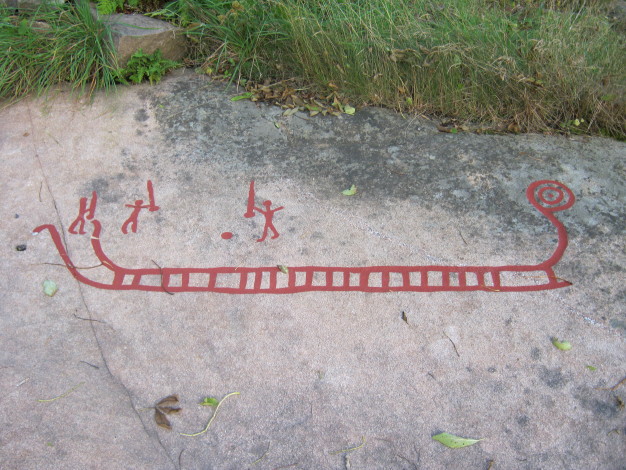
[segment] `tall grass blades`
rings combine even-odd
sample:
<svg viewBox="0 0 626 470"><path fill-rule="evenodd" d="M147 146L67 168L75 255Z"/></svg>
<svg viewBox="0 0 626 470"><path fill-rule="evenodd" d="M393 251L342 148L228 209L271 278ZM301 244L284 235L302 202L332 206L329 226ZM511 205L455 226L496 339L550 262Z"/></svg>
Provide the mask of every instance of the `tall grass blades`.
<svg viewBox="0 0 626 470"><path fill-rule="evenodd" d="M626 137L626 70L623 66L626 49L626 36L610 24L604 12L608 0L176 0L151 15L165 18L184 28L193 47L186 63L198 65L205 72L239 81L298 80L311 92L326 95L336 92L355 105L379 105L405 111L452 117L493 127L529 131L560 131L604 134L622 138ZM52 84L68 80L83 91L114 85L116 67L107 29L91 17L85 0L57 11L46 7L30 17L14 17L5 9L0 11L0 98L46 89Z"/></svg>
<svg viewBox="0 0 626 470"><path fill-rule="evenodd" d="M498 0L284 0L252 1L176 0L168 6L195 37L197 59L203 58L209 72L230 69L245 78L256 80L300 77L311 88L330 91L329 84L356 103L380 105L408 111L442 115L480 122L514 124L513 128L528 131L544 131L550 128L566 129L576 118L585 125L573 130L620 136L626 132L624 90L624 36L613 31L601 12L589 4L603 4L604 0L565 0L506 2Z"/></svg>
<svg viewBox="0 0 626 470"><path fill-rule="evenodd" d="M186 28L187 34L193 46L189 60L202 65L205 70L218 71L234 78L243 78L257 80L269 77L275 78L280 67L274 66L282 61L275 56L277 46L288 37L285 29L288 25L282 19L280 2L272 0L227 1L219 0L174 0L163 9L151 14L171 21Z"/></svg>
<svg viewBox="0 0 626 470"><path fill-rule="evenodd" d="M69 82L73 88L88 94L99 88L108 88L114 86L117 66L109 30L100 22L93 18L87 0L82 0L75 4L57 8L45 4L33 13L26 15L14 16L5 8L0 9L0 99L15 99L32 92L41 93L58 83Z"/></svg>
<svg viewBox="0 0 626 470"><path fill-rule="evenodd" d="M442 2L428 2L376 0L368 2L366 7L356 2L291 1L282 2L290 28L289 49L282 50L283 57L290 57L291 66L295 72L321 86L330 82L339 86L342 92L363 103L370 103L485 122L511 122L523 130L534 131L566 125L570 120L584 119L588 128L596 131L600 128L614 136L625 132L624 76L624 39L611 30L607 22L596 16L578 12L535 9L512 14L478 1L449 0Z"/></svg>

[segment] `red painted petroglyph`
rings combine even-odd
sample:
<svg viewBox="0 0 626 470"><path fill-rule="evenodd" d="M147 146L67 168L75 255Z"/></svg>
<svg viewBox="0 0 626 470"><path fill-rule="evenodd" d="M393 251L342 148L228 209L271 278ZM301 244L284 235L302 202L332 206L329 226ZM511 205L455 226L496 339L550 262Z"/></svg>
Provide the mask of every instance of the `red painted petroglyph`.
<svg viewBox="0 0 626 470"><path fill-rule="evenodd" d="M311 291L414 292L459 291L516 292L549 290L568 286L572 284L557 277L553 269L563 255L568 243L566 229L553 213L571 208L575 200L571 190L558 181L541 180L531 184L526 192L529 202L550 221L557 231L558 239L556 249L546 261L535 265L482 266L403 266L336 267L322 266L289 266L288 271L276 266L263 267L165 268L130 269L119 266L107 257L101 245L102 225L93 216L96 198L95 192L88 209L86 198L81 199L79 216L70 228L81 230L86 217L93 226L91 242L94 252L103 265L113 274L109 283L90 280L71 262L56 226L43 224L35 229L34 234L48 230L56 247L68 270L79 282L102 289L120 290L160 291L169 293L186 292L214 292L234 294L286 294ZM246 217L254 217L255 211L265 216L265 225L261 242L271 230L274 238L279 235L272 223L273 213L284 208L271 209L271 201L265 201L265 211L254 206L254 182L250 183ZM145 208L159 209L154 204L151 181L149 185L150 205L137 204L128 206L138 213Z"/></svg>
<svg viewBox="0 0 626 470"><path fill-rule="evenodd" d="M138 216L142 209L147 209L151 212L157 211L161 208L155 204L154 191L152 181L148 180L147 184L147 188L149 199L149 203L146 205L143 200L136 200L134 204L126 204L125 207L132 208L133 210L129 218L124 223L121 228L122 233L127 234L128 232L128 227L130 226L132 232L137 233Z"/></svg>
<svg viewBox="0 0 626 470"><path fill-rule="evenodd" d="M85 217L88 220L92 220L95 215L95 211L97 203L97 195L94 190L88 208L87 205L88 198L81 198L79 202L79 213L77 217L73 222L68 229L68 232L72 234L84 234L86 233L84 229L85 223ZM78 226L78 231L75 230Z"/></svg>
<svg viewBox="0 0 626 470"><path fill-rule="evenodd" d="M267 200L263 202L264 210L256 207L254 201L255 197L254 180L252 180L249 187L249 193L246 213L244 213L244 217L251 218L255 216L255 212L262 214L265 218L265 222L262 237L257 240L257 242L263 242L266 238L270 230L272 233L271 239L279 238L279 234L273 224L273 217L275 212L276 212L285 208L283 206L273 209L271 207L273 201Z"/></svg>

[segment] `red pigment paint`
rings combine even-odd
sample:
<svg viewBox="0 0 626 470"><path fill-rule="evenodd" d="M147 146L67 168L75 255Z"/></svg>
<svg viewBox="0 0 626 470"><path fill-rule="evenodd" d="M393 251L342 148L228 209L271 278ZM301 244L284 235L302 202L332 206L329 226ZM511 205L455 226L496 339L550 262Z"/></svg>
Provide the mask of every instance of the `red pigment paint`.
<svg viewBox="0 0 626 470"><path fill-rule="evenodd" d="M133 210L129 218L124 223L121 228L122 233L127 234L129 225L133 233L137 233L138 216L142 209L147 209L151 212L157 211L161 208L155 204L154 192L152 183L149 179L147 183L147 188L149 199L149 203L146 205L143 200L136 200L134 204L126 204L125 207L132 208Z"/></svg>
<svg viewBox="0 0 626 470"><path fill-rule="evenodd" d="M222 239L228 240L232 238L233 236L234 235L230 232L223 232L221 235Z"/></svg>
<svg viewBox="0 0 626 470"><path fill-rule="evenodd" d="M85 221L85 216L88 220L92 220L95 216L95 211L97 203L97 194L94 190L88 208L87 205L88 198L81 198L79 201L79 213L77 217L68 228L68 232L72 234L84 234L86 233L84 229Z"/></svg>
<svg viewBox="0 0 626 470"><path fill-rule="evenodd" d="M100 222L92 217L92 210L81 199L81 214L87 217L93 226L90 245L104 268L111 272L109 282L94 281L86 277L71 261L57 229L52 225L43 225L35 228L34 233L48 230L56 247L68 270L77 280L93 287L111 290L157 291L170 293L183 292L215 292L233 294L287 294L310 291L415 292L459 291L518 292L549 290L572 285L554 274L553 268L561 258L568 244L566 229L553 213L568 209L574 204L575 198L571 190L558 181L541 180L531 184L526 192L529 202L554 225L557 231L558 239L556 249L546 261L535 265L480 266L418 266L404 265L359 267L289 266L286 273L276 266L260 267L168 268L129 269L119 266L107 257L102 248L100 239L102 230ZM269 229L278 236L271 224L273 212L284 208L270 209L271 201L265 201L266 212L254 207L254 188L251 182L247 214L257 211L265 216L264 239ZM95 208L95 193L91 198ZM154 279L161 281L155 285Z"/></svg>
<svg viewBox="0 0 626 470"><path fill-rule="evenodd" d="M271 239L279 238L279 234L273 224L273 217L275 212L276 212L285 208L283 206L273 209L271 207L272 203L269 199L263 202L264 210L255 206L254 198L255 199L254 179L250 182L247 206L247 210L244 214L244 217L251 218L255 216L255 211L261 214L265 217L265 223L263 233L261 238L257 239L257 242L262 242L267 238L268 231L272 231Z"/></svg>

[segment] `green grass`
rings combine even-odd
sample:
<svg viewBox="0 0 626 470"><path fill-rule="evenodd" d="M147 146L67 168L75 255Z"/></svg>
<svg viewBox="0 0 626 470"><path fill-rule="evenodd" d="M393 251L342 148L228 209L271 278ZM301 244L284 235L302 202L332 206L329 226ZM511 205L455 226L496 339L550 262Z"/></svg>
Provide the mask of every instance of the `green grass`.
<svg viewBox="0 0 626 470"><path fill-rule="evenodd" d="M624 139L626 135L626 69L622 66L626 51L626 37L621 29L612 27L604 13L607 0L174 0L155 14L185 28L192 45L186 64L198 66L208 74L248 83L267 83L287 79L294 80L310 94L321 96L334 95L357 106L370 105L385 106L404 112L452 118L487 128L531 132L565 132L606 135ZM58 82L67 82L86 92L115 84L116 70L107 29L92 18L84 1L60 10L42 9L34 16L12 17L6 9L0 11L0 98L18 97L33 91L42 92ZM45 21L50 29L41 31L33 21Z"/></svg>
<svg viewBox="0 0 626 470"><path fill-rule="evenodd" d="M444 116L491 125L508 125L509 129L540 132L555 129L583 133L599 133L623 138L626 133L625 71L622 62L626 55L624 35L614 31L595 3L583 0L547 2L548 6L541 7L531 0L519 3L478 0L275 0L257 1L175 0L162 12L186 27L195 45L196 60L203 59L205 70L259 82L295 77L324 95L336 89L355 105L380 105L404 111Z"/></svg>
<svg viewBox="0 0 626 470"><path fill-rule="evenodd" d="M56 84L68 82L72 88L88 94L96 89L114 87L117 68L108 30L102 23L93 19L86 1L82 0L78 3L58 8L44 5L37 11L14 17L6 7L0 9L0 99L11 101L30 93L43 93Z"/></svg>

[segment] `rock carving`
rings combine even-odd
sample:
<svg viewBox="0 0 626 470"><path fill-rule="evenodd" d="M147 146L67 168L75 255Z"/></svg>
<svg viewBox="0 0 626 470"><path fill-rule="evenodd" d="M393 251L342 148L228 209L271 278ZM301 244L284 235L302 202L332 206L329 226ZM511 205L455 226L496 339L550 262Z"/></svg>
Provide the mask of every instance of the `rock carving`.
<svg viewBox="0 0 626 470"><path fill-rule="evenodd" d="M557 231L558 239L556 249L548 259L536 265L479 266L441 266L437 265L419 266L404 265L359 267L291 266L282 269L278 266L260 267L228 267L194 268L174 267L135 269L124 268L107 257L101 245L102 226L95 216L96 195L94 191L89 208L85 197L80 200L79 216L70 227L70 233L82 233L86 217L92 224L91 244L95 254L109 274L109 281L91 280L72 263L58 231L54 225L42 225L34 229L35 235L47 229L67 269L79 282L101 289L149 291L173 293L184 292L212 292L232 294L290 294L309 291L416 292L461 291L512 292L540 291L565 287L572 284L556 276L553 269L564 254L568 241L565 226L552 214L572 207L576 198L570 189L558 181L542 180L531 183L526 192L529 202L550 221ZM265 216L264 239L270 229L277 238L278 233L272 224L272 215L283 208L270 209L272 201L264 201L266 209L262 210L254 206L254 181L250 185L246 217L253 217L255 210ZM149 205L144 205L142 200L131 206L138 215L140 209L159 210L154 201L152 183L148 181ZM131 227L136 216L126 221Z"/></svg>

